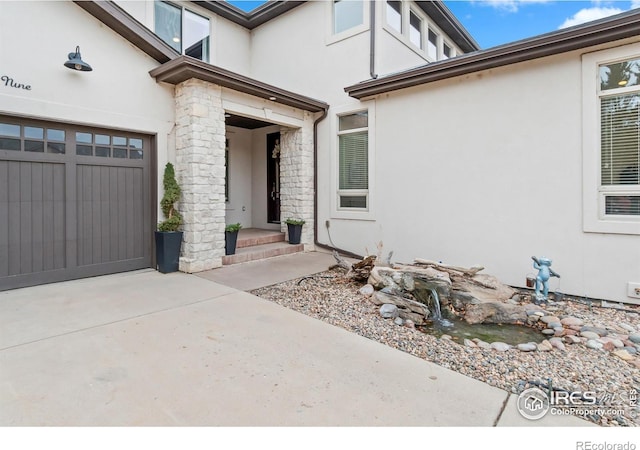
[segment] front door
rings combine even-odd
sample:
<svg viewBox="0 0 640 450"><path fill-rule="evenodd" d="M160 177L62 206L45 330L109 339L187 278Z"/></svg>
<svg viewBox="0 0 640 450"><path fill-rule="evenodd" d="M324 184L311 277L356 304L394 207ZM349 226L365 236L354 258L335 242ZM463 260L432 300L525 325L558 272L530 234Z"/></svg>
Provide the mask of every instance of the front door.
<svg viewBox="0 0 640 450"><path fill-rule="evenodd" d="M271 133L267 135L267 188L268 197L267 201L268 223L280 223L280 132L275 133Z"/></svg>

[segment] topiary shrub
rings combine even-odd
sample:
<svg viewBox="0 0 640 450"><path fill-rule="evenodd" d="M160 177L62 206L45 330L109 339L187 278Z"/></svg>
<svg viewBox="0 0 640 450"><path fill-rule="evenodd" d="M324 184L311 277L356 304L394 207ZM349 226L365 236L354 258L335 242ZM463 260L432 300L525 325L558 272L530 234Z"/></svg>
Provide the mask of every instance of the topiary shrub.
<svg viewBox="0 0 640 450"><path fill-rule="evenodd" d="M171 163L167 163L165 168L163 180L164 195L160 203L162 211L166 219L158 224L158 230L165 232L176 232L182 223L182 217L176 209L175 204L179 199L181 191L175 177L174 167Z"/></svg>

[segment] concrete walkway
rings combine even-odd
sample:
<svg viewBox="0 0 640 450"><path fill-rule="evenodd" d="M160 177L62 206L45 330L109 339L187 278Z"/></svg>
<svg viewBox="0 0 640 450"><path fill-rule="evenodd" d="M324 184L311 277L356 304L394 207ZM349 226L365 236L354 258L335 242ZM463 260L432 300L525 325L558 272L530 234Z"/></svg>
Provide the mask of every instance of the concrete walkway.
<svg viewBox="0 0 640 450"><path fill-rule="evenodd" d="M199 276L180 273L164 274L148 270L0 292L0 426L433 426L582 426L590 424L577 418L548 416L538 421L529 421L519 416L514 395L241 291L265 285L324 270L331 264L330 254L308 253L216 270Z"/></svg>

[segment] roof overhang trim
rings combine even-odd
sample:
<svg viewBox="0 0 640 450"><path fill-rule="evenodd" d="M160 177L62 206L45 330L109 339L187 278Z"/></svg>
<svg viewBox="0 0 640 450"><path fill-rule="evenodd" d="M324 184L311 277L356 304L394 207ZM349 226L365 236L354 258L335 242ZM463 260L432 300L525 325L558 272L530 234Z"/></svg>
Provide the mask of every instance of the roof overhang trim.
<svg viewBox="0 0 640 450"><path fill-rule="evenodd" d="M271 101L315 113L327 110L330 106L325 102L291 92L204 62L188 56L180 56L150 71L150 75L158 81L175 85L192 78L198 79Z"/></svg>
<svg viewBox="0 0 640 450"><path fill-rule="evenodd" d="M554 55L624 39L640 36L640 11L636 10L606 19L582 25L481 51L463 55L447 60L433 63L391 75L361 82L344 88L351 97L359 99L463 75Z"/></svg>

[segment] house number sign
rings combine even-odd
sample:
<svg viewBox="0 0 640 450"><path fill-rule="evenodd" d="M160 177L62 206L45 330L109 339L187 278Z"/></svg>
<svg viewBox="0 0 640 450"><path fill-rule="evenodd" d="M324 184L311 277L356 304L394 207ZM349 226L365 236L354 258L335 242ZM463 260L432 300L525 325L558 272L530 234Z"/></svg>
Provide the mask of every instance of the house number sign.
<svg viewBox="0 0 640 450"><path fill-rule="evenodd" d="M30 85L17 82L11 77L10 77L6 75L2 75L0 78L0 84L6 87L8 87L30 91L32 89Z"/></svg>

